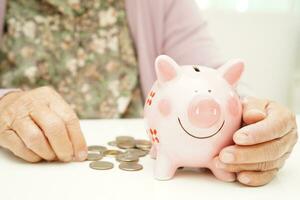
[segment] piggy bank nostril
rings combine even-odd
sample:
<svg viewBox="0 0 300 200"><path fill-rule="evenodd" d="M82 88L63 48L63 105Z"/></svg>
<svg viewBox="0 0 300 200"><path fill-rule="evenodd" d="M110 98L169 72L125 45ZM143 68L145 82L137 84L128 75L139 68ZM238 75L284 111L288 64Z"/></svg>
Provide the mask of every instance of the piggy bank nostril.
<svg viewBox="0 0 300 200"><path fill-rule="evenodd" d="M206 99L198 101L198 100L192 102L189 107L188 112L188 116L189 120L194 126L202 128L206 128L210 127L216 123L219 120L220 116L220 108L219 104L215 101L210 99Z"/></svg>

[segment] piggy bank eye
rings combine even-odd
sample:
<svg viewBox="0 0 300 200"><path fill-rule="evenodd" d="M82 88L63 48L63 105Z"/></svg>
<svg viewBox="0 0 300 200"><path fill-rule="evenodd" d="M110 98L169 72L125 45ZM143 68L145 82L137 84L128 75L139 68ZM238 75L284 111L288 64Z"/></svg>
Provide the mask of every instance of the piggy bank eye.
<svg viewBox="0 0 300 200"><path fill-rule="evenodd" d="M200 72L200 69L197 67L195 66L193 67L196 72Z"/></svg>
<svg viewBox="0 0 300 200"><path fill-rule="evenodd" d="M209 89L208 92L211 93L213 91Z"/></svg>

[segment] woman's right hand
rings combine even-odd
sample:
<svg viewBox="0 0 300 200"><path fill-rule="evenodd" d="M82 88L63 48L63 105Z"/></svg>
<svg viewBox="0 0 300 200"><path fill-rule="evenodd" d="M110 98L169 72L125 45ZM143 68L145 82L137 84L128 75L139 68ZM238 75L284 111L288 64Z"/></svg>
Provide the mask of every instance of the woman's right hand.
<svg viewBox="0 0 300 200"><path fill-rule="evenodd" d="M43 87L28 91L11 92L0 99L0 146L7 149L19 157L29 162L38 162L42 160L52 161L57 160L68 162L73 160L74 157L76 161L82 161L86 159L87 155L87 148L85 140L81 131L79 121L75 113L72 109L55 90L49 87Z"/></svg>

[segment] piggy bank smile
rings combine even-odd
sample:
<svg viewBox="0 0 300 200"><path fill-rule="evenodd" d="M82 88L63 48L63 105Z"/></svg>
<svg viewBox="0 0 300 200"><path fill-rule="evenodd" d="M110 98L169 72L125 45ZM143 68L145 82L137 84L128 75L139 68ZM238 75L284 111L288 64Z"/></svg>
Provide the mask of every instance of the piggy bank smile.
<svg viewBox="0 0 300 200"><path fill-rule="evenodd" d="M177 118L178 120L178 122L183 131L190 136L197 139L206 139L212 137L216 135L220 132L224 125L225 124L225 120L224 119L221 125L216 132L209 134L206 136L196 136L201 134L194 134L185 129L179 117Z"/></svg>

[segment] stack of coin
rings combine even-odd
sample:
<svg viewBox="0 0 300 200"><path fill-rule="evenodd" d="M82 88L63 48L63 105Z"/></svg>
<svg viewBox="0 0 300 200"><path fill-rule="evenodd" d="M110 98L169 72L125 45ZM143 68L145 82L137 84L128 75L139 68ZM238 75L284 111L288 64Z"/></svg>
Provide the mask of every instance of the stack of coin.
<svg viewBox="0 0 300 200"><path fill-rule="evenodd" d="M150 151L151 147L151 142L147 140L135 140L135 144L136 148L146 151Z"/></svg>
<svg viewBox="0 0 300 200"><path fill-rule="evenodd" d="M118 148L123 149L128 149L135 148L135 141L133 137L127 136L120 136L116 137L116 144Z"/></svg>
<svg viewBox="0 0 300 200"><path fill-rule="evenodd" d="M105 157L115 158L116 161L119 162L119 169L127 171L135 171L142 170L143 166L138 163L141 157L147 156L151 148L151 142L147 140L136 139L130 136L117 136L114 141L107 142L109 146L115 147L115 149L109 149L104 146L94 145L88 147L88 156L87 160L92 161L89 166L93 169L99 170L103 170L112 169L115 165L111 162L105 161L101 161L102 158Z"/></svg>
<svg viewBox="0 0 300 200"><path fill-rule="evenodd" d="M91 161L95 161L100 160L103 158L104 154L104 153L107 149L106 147L97 145L92 145L94 146L89 146L88 149L88 153L87 160Z"/></svg>

